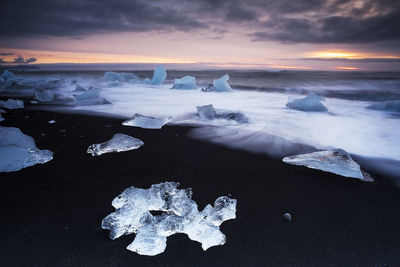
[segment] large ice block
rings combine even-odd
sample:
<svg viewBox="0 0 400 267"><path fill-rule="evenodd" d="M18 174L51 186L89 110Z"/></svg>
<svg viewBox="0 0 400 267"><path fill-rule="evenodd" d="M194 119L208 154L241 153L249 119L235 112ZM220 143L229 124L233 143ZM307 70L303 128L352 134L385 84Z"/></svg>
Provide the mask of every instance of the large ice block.
<svg viewBox="0 0 400 267"><path fill-rule="evenodd" d="M197 88L196 83L196 78L191 76L185 76L179 79L175 79L174 85L173 85L172 89L186 89L190 90L191 89L195 89Z"/></svg>
<svg viewBox="0 0 400 267"><path fill-rule="evenodd" d="M156 85L161 85L164 80L166 79L167 75L166 70L164 66L157 66L154 71L153 76L151 83L151 84Z"/></svg>
<svg viewBox="0 0 400 267"><path fill-rule="evenodd" d="M324 99L312 93L307 96L303 98L293 100L287 103L286 106L292 109L294 109L302 111L309 111L320 112L327 111L327 108L320 102Z"/></svg>
<svg viewBox="0 0 400 267"><path fill-rule="evenodd" d="M218 92L231 91L232 89L230 86L227 81L229 80L229 76L227 73L220 78L213 81L213 86L212 90Z"/></svg>
<svg viewBox="0 0 400 267"><path fill-rule="evenodd" d="M110 230L110 238L115 239L123 235L135 233L135 240L126 248L141 255L153 256L164 252L167 244L167 237L177 233L186 233L190 239L201 243L204 250L217 245L223 245L226 241L225 235L220 231L219 227L224 221L236 218L236 200L225 196L219 198L214 202L214 206L208 205L201 211L198 210L197 203L191 199L192 193L192 189L178 189L179 183L171 182L167 182L153 185L148 189L136 188L132 186L124 191L111 202L116 211L105 217L102 221L102 228ZM161 211L161 215L152 215L151 211Z"/></svg>
<svg viewBox="0 0 400 267"><path fill-rule="evenodd" d="M158 118L147 116L146 116L136 113L132 118L123 122L122 125L127 126L131 126L138 127L146 129L160 129L171 120L171 117L165 118Z"/></svg>
<svg viewBox="0 0 400 267"><path fill-rule="evenodd" d="M118 152L122 152L136 149L140 147L145 144L141 140L124 134L118 133L117 132L110 140L103 143L90 145L88 149L87 148L87 153L91 153L93 157L94 156L98 156L107 153Z"/></svg>

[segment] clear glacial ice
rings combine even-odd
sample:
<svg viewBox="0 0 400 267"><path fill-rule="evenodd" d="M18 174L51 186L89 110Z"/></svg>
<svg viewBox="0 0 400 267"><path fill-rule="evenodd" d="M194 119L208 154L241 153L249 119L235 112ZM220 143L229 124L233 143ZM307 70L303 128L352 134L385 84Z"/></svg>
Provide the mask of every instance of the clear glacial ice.
<svg viewBox="0 0 400 267"><path fill-rule="evenodd" d="M247 123L250 121L249 120L243 113L239 112L222 111L217 113L214 108L212 104L208 104L210 105L198 106L196 107L198 116L203 120L206 120L221 119L234 121L238 123Z"/></svg>
<svg viewBox="0 0 400 267"><path fill-rule="evenodd" d="M146 116L136 113L132 118L123 122L122 125L127 126L131 126L138 127L146 129L160 129L171 120L171 117L167 118L158 118L147 116Z"/></svg>
<svg viewBox="0 0 400 267"><path fill-rule="evenodd" d="M46 150L42 150L38 149L35 145L34 139L31 137L22 133L19 128L9 127L0 127L0 172L7 172L18 171L24 168L38 164L43 164L53 159L53 152Z"/></svg>
<svg viewBox="0 0 400 267"><path fill-rule="evenodd" d="M9 87L15 82L16 78L16 76L11 72L7 70L4 70L0 77L0 87L1 87L5 88ZM1 88L0 89L1 92Z"/></svg>
<svg viewBox="0 0 400 267"><path fill-rule="evenodd" d="M197 89L196 80L196 78L191 76L185 76L179 79L175 79L172 89L187 89L185 90Z"/></svg>
<svg viewBox="0 0 400 267"><path fill-rule="evenodd" d="M43 90L37 89L35 92L35 99L36 99L43 102L52 101L54 98L54 91L50 90Z"/></svg>
<svg viewBox="0 0 400 267"><path fill-rule="evenodd" d="M287 107L298 110L303 111L323 112L329 110L320 102L324 99L312 93L307 96L303 98L297 99L290 101L286 104Z"/></svg>
<svg viewBox="0 0 400 267"><path fill-rule="evenodd" d="M136 149L144 145L143 141L125 134L117 133L110 140L103 143L90 145L88 149L87 148L87 153L91 153L93 157L94 156L98 156L106 153L121 152L132 150Z"/></svg>
<svg viewBox="0 0 400 267"><path fill-rule="evenodd" d="M101 92L101 88L95 87L93 87L86 91L85 91L82 93L74 96L75 103L83 105L103 104L108 104L109 102L105 99L100 96Z"/></svg>
<svg viewBox="0 0 400 267"><path fill-rule="evenodd" d="M185 233L191 240L200 242L204 251L213 246L222 245L227 241L225 235L220 231L219 227L224 221L236 218L236 205L237 201L226 196L219 197L214 203L214 206L208 205L200 212L196 203L192 198L192 189L178 189L179 183L171 182L166 182L153 185L148 189L144 189L133 187L128 188L124 191L112 201L112 206L117 210L105 217L102 221L101 227L110 231L109 236L113 240L123 235L136 234L135 238L132 243L126 248L141 255L153 256L164 252L167 244L167 237L177 233ZM150 211L162 211L161 215L152 215Z"/></svg>
<svg viewBox="0 0 400 267"><path fill-rule="evenodd" d="M383 111L396 112L400 112L400 100L396 100L398 101L386 101L377 103L367 106L368 109L380 110Z"/></svg>
<svg viewBox="0 0 400 267"><path fill-rule="evenodd" d="M6 101L0 100L0 107L2 108L13 109L17 109L24 108L24 102L21 100L13 99L9 99Z"/></svg>
<svg viewBox="0 0 400 267"><path fill-rule="evenodd" d="M105 81L119 81L128 82L132 80L137 81L139 80L139 78L136 74L123 72L119 73L115 72L105 72L103 79Z"/></svg>
<svg viewBox="0 0 400 267"><path fill-rule="evenodd" d="M341 149L332 149L328 150L310 153L296 155L284 157L282 161L288 164L301 166L305 166L309 168L316 169L340 175L346 177L359 179L363 181L373 181L368 174L362 172L359 164L357 164L347 152Z"/></svg>
<svg viewBox="0 0 400 267"><path fill-rule="evenodd" d="M163 66L157 66L154 70L153 77L151 83L153 85L161 85L166 78L167 77L167 73L165 67Z"/></svg>
<svg viewBox="0 0 400 267"><path fill-rule="evenodd" d="M207 105L199 106L196 107L197 109L198 116L202 119L207 120L211 120L216 118L217 116L216 112L212 104Z"/></svg>

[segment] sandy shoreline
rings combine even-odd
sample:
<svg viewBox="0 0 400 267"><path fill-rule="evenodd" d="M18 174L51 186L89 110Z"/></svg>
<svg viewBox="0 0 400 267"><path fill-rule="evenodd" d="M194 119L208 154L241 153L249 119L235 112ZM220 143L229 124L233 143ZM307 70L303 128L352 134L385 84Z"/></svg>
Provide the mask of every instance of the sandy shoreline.
<svg viewBox="0 0 400 267"><path fill-rule="evenodd" d="M8 111L1 125L17 127L34 138L39 149L49 149L54 152L54 159L47 164L34 166L17 172L0 174L0 199L3 208L0 223L0 262L5 266L203 266L394 266L400 263L400 219L396 204L400 202L399 189L383 178L373 183L365 183L301 167L289 166L268 156L231 149L186 137L190 127L167 126L160 130L145 130L121 125L122 120L105 117L47 112L27 109ZM199 243L191 241L184 235L169 236L166 252L154 257L141 256L124 249L133 240L133 236L127 236L113 241L108 238L108 232L100 228L101 219L113 210L111 200L128 186L148 188L151 184L174 180L181 183L181 188L192 187L193 197L200 209L220 196L229 194L238 200L237 219L224 222L220 229L227 237L227 243L223 246L213 247L204 252ZM106 141L119 132L142 139L146 144L139 150L93 157L85 152L89 145ZM293 222L285 222L281 215L289 211L293 216ZM55 120L56 124L48 124L48 120Z"/></svg>

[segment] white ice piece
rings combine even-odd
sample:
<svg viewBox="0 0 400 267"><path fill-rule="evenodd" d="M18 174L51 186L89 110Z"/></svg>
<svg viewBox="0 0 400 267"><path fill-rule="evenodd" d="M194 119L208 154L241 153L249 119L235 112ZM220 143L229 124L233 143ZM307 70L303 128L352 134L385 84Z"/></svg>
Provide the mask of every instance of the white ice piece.
<svg viewBox="0 0 400 267"><path fill-rule="evenodd" d="M131 126L138 127L146 129L160 129L171 120L171 117L167 118L158 118L147 116L146 116L136 113L132 118L123 122L122 125L127 126Z"/></svg>
<svg viewBox="0 0 400 267"><path fill-rule="evenodd" d="M161 85L164 80L166 79L167 75L166 70L164 66L157 66L154 70L153 76L151 84L156 85Z"/></svg>
<svg viewBox="0 0 400 267"><path fill-rule="evenodd" d="M0 100L0 107L10 109L17 109L24 108L24 102L21 100L11 99L6 100L8 101L4 101Z"/></svg>
<svg viewBox="0 0 400 267"><path fill-rule="evenodd" d="M185 76L179 79L175 79L174 85L173 85L172 89L195 89L197 88L196 83L196 78L191 76Z"/></svg>
<svg viewBox="0 0 400 267"><path fill-rule="evenodd" d="M145 144L141 141L141 140L124 134L118 133L117 133L108 141L103 143L90 145L88 149L87 148L87 153L91 153L93 157L94 156L98 156L106 153L119 152L127 151L136 149L140 147Z"/></svg>
<svg viewBox="0 0 400 267"><path fill-rule="evenodd" d="M57 122L55 120L51 120L47 122L50 124L55 124Z"/></svg>
<svg viewBox="0 0 400 267"><path fill-rule="evenodd" d="M43 102L52 101L54 98L54 92L51 90L36 90L35 93L35 99L36 99Z"/></svg>
<svg viewBox="0 0 400 267"><path fill-rule="evenodd" d="M229 76L227 73L220 78L213 81L213 91L220 92L229 91L233 90L232 89L228 83L227 81L229 80Z"/></svg>
<svg viewBox="0 0 400 267"><path fill-rule="evenodd" d="M347 152L341 149L333 149L329 150L310 153L295 155L282 158L284 162L288 164L301 166L305 166L309 168L316 169L340 175L346 177L359 179L363 181L372 181L374 180L365 173L363 174L360 167L351 157Z"/></svg>
<svg viewBox="0 0 400 267"><path fill-rule="evenodd" d="M166 182L153 185L148 189L144 189L132 187L128 188L113 200L112 204L116 211L105 217L102 221L102 228L110 230L109 234L111 239L115 239L123 235L136 234L134 241L126 248L141 255L153 256L164 252L167 242L167 237L177 233L186 233L190 239L201 243L204 251L210 247L218 245L223 245L226 241L225 235L221 232L219 227L224 221L236 218L236 199L232 199L226 196L219 197L214 203L214 206L208 205L201 211L198 210L197 203L191 199L192 193L192 189L177 189L180 183L170 182ZM152 215L150 211L162 211L161 215Z"/></svg>
<svg viewBox="0 0 400 267"><path fill-rule="evenodd" d="M14 74L11 72L7 70L4 70L4 71L1 76L1 77L4 81L5 82L10 82L15 81L16 78Z"/></svg>
<svg viewBox="0 0 400 267"><path fill-rule="evenodd" d="M38 164L43 164L53 159L53 152L46 150L42 150L38 149L35 145L34 139L31 137L22 133L19 128L9 127L0 127L0 172L9 172L21 170L23 168L31 166Z"/></svg>
<svg viewBox="0 0 400 267"><path fill-rule="evenodd" d="M208 120L216 118L217 115L215 110L212 104L208 104L210 105L197 106L197 111L200 118L203 119Z"/></svg>
<svg viewBox="0 0 400 267"><path fill-rule="evenodd" d="M214 108L212 104L208 104L210 105L198 106L197 107L197 111L200 118L204 120L220 119L236 121L238 123L247 123L250 121L249 120L243 113L239 112L222 111L217 113Z"/></svg>
<svg viewBox="0 0 400 267"><path fill-rule="evenodd" d="M320 102L324 99L312 93L307 96L303 98L297 99L290 101L286 104L286 106L292 109L294 109L302 111L309 111L320 112L327 111L327 108Z"/></svg>
<svg viewBox="0 0 400 267"><path fill-rule="evenodd" d="M103 79L105 81L118 81L127 82L133 80L139 80L139 77L136 75L132 73L120 72L122 73L112 72L105 72Z"/></svg>
<svg viewBox="0 0 400 267"><path fill-rule="evenodd" d="M387 101L381 102L367 106L368 109L380 110L385 111L396 112L400 112L400 100L397 100L393 101Z"/></svg>
<svg viewBox="0 0 400 267"><path fill-rule="evenodd" d="M88 91L86 89L78 84L77 84L74 90L72 91L75 92L83 92Z"/></svg>
<svg viewBox="0 0 400 267"><path fill-rule="evenodd" d="M99 88L90 88L90 89L86 91L79 95L74 95L75 102L76 102L79 104L88 104L86 105L95 104L102 104L109 103L108 101L100 97L101 89Z"/></svg>

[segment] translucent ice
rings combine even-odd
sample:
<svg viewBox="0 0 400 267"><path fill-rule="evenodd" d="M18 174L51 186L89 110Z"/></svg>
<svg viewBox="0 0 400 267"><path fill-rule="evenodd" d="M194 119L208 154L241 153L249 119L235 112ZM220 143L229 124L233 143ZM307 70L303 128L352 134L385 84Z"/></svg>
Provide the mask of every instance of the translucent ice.
<svg viewBox="0 0 400 267"><path fill-rule="evenodd" d="M10 109L15 109L24 108L24 102L21 100L11 99L6 100L8 101L4 101L0 100L0 107Z"/></svg>
<svg viewBox="0 0 400 267"><path fill-rule="evenodd" d="M119 152L127 151L139 148L140 147L145 144L140 140L138 139L124 134L118 133L117 133L108 141L103 143L97 144L93 144L87 149L87 153L91 153L93 155L91 156L96 156L101 155L106 153Z"/></svg>
<svg viewBox="0 0 400 267"><path fill-rule="evenodd" d="M157 66L154 71L153 77L151 83L151 84L156 85L161 85L164 80L166 79L167 75L166 70L164 66Z"/></svg>
<svg viewBox="0 0 400 267"><path fill-rule="evenodd" d="M229 91L233 90L232 89L228 83L227 81L229 80L229 76L227 73L220 78L213 81L213 91L220 92Z"/></svg>
<svg viewBox="0 0 400 267"><path fill-rule="evenodd" d="M80 104L104 104L109 103L108 101L100 97L101 89L99 88L90 88L90 89L86 91L79 95L74 95L75 102L79 103Z"/></svg>
<svg viewBox="0 0 400 267"><path fill-rule="evenodd" d="M105 72L103 79L105 81L121 81L125 82L133 80L139 80L139 77L136 75L132 73L128 73L122 72L123 73L111 72Z"/></svg>
<svg viewBox="0 0 400 267"><path fill-rule="evenodd" d="M396 112L400 112L400 100L396 100L398 101L386 101L370 105L371 106L367 106L368 109L380 110L387 111Z"/></svg>
<svg viewBox="0 0 400 267"><path fill-rule="evenodd" d="M43 102L50 101L52 101L54 98L54 92L51 90L36 90L35 93L35 99L36 99Z"/></svg>
<svg viewBox="0 0 400 267"><path fill-rule="evenodd" d="M167 237L177 233L186 233L190 239L201 243L204 250L217 245L223 245L226 241L225 235L220 231L219 227L224 221L236 218L236 200L225 196L219 198L214 202L214 206L208 205L201 211L198 210L197 203L191 199L192 193L192 189L177 189L180 183L168 182L153 185L148 189L136 188L132 186L124 191L111 202L116 211L110 214L102 220L102 228L110 230L110 238L113 240L121 236L136 233L135 240L126 248L141 255L153 256L164 252L166 247ZM161 215L152 215L149 211L162 211Z"/></svg>
<svg viewBox="0 0 400 267"><path fill-rule="evenodd" d="M5 71L2 73L1 77L4 81L4 83L10 83L14 81L15 81L16 78L14 74L11 72L7 70L3 70Z"/></svg>
<svg viewBox="0 0 400 267"><path fill-rule="evenodd" d="M367 174L362 172L359 165L355 162L347 152L341 149L331 149L333 150L328 150L304 154L295 155L283 158L283 162L293 165L305 166L309 168L316 169L340 175L345 177L356 178L365 181L374 181Z"/></svg>
<svg viewBox="0 0 400 267"><path fill-rule="evenodd" d="M43 164L53 159L53 153L48 150L39 150L35 145L34 139L31 137L22 133L18 128L10 127L0 127L0 172L9 172L21 170L23 168L31 166L38 164Z"/></svg>
<svg viewBox="0 0 400 267"><path fill-rule="evenodd" d="M197 110L198 114L201 119L212 119L216 118L217 115L215 110L212 104L208 104L210 105L198 106L197 105Z"/></svg>
<svg viewBox="0 0 400 267"><path fill-rule="evenodd" d="M224 111L220 112L217 113L214 108L213 105L209 104L210 105L198 106L197 107L197 111L200 118L204 120L220 119L231 120L235 121L238 123L247 123L250 121L249 120L243 113L237 112Z"/></svg>
<svg viewBox="0 0 400 267"><path fill-rule="evenodd" d="M123 122L122 125L127 126L131 126L138 127L146 129L160 129L166 124L170 121L171 118L158 118L147 116L146 116L136 113L132 118Z"/></svg>
<svg viewBox="0 0 400 267"><path fill-rule="evenodd" d="M303 98L293 100L287 103L286 106L292 109L294 109L302 111L313 111L320 112L327 111L327 109L321 102L322 98L312 93L307 96Z"/></svg>
<svg viewBox="0 0 400 267"><path fill-rule="evenodd" d="M184 76L184 77L179 79L175 79L175 80L174 84L172 88L175 89L195 89L197 88L196 83L196 78L191 76Z"/></svg>
<svg viewBox="0 0 400 267"><path fill-rule="evenodd" d="M86 89L78 84L77 84L74 90L72 91L75 92L85 92L86 90Z"/></svg>

